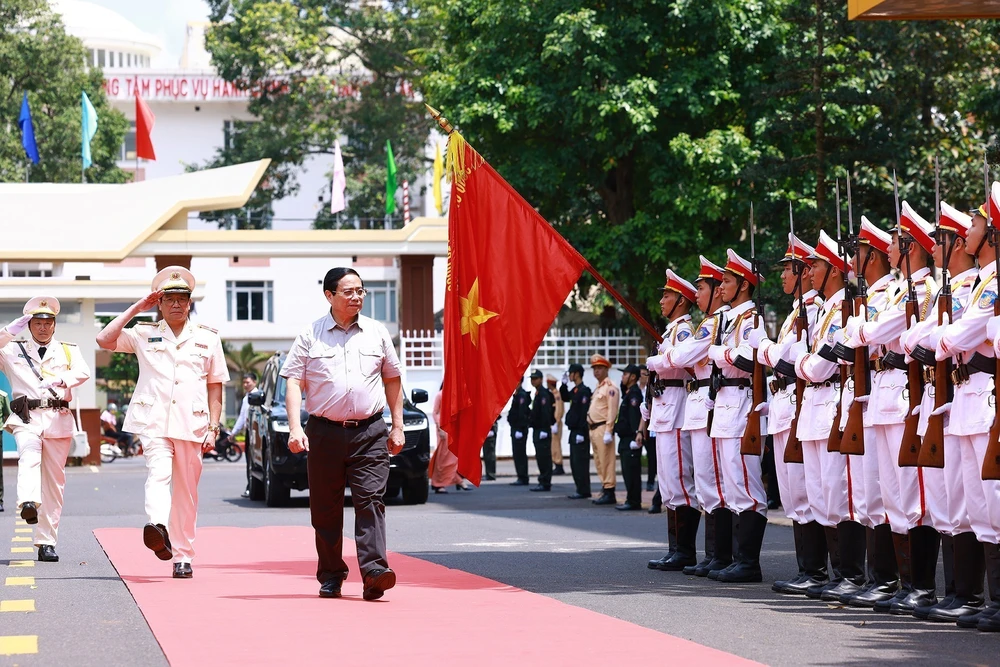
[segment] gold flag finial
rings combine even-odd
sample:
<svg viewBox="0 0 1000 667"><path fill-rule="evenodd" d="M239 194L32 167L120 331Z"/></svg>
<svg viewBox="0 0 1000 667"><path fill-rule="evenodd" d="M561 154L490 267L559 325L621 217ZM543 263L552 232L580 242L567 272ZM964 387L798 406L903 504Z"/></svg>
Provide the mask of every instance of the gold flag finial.
<svg viewBox="0 0 1000 667"><path fill-rule="evenodd" d="M425 106L434 120L435 120L446 135L450 135L454 130L453 126L444 118L440 112L429 105L425 103Z"/></svg>

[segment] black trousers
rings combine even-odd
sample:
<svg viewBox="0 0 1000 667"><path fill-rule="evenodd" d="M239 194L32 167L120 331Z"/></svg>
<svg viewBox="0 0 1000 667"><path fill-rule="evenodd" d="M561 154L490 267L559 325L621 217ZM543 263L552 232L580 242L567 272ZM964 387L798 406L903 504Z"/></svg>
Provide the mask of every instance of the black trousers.
<svg viewBox="0 0 1000 667"><path fill-rule="evenodd" d="M630 504L641 505L642 476L641 461L641 449L631 449L628 444L634 438L622 438L618 450L620 458L623 478L626 491L626 502Z"/></svg>
<svg viewBox="0 0 1000 667"><path fill-rule="evenodd" d="M655 437L652 433L649 437L644 439L643 446L646 452L647 462L647 484L652 485L656 479L657 475L657 461Z"/></svg>
<svg viewBox="0 0 1000 667"><path fill-rule="evenodd" d="M550 487L553 467L551 451L552 439L550 432L548 437L542 438L538 437L538 432L533 433L533 440L536 462L539 471L538 484L544 487Z"/></svg>
<svg viewBox="0 0 1000 667"><path fill-rule="evenodd" d="M496 471L496 436L486 437L482 451L482 459L484 463L485 474L495 477Z"/></svg>
<svg viewBox="0 0 1000 667"><path fill-rule="evenodd" d="M311 521L316 533L315 539L318 558L317 579L321 582L348 577L348 569L342 554L345 486L350 486L355 516L355 536L359 566L363 577L374 568L387 568L385 508L382 496L389 476L388 428L381 418L364 427L349 429L310 417L305 428L310 447L307 462L310 494L309 498Z"/></svg>
<svg viewBox="0 0 1000 667"><path fill-rule="evenodd" d="M773 436L768 435L765 440L765 445L762 456L761 462L763 475L766 477L766 491L767 499L781 504L780 492L777 479L775 464L773 441Z"/></svg>
<svg viewBox="0 0 1000 667"><path fill-rule="evenodd" d="M591 446L588 431L571 431L569 435L570 449L570 466L577 494L588 496L591 495L590 458ZM583 438L583 442L577 442L578 435Z"/></svg>
<svg viewBox="0 0 1000 667"><path fill-rule="evenodd" d="M527 433L525 429L522 438L517 438L513 436L514 431L512 431L512 454L517 480L525 482L529 482L528 461L526 448L527 438Z"/></svg>

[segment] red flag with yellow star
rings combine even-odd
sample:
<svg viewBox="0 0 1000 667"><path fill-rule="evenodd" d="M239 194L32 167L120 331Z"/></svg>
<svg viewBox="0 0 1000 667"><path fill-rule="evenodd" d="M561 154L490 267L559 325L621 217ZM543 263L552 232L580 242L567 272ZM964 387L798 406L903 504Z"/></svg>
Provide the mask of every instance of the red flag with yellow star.
<svg viewBox="0 0 1000 667"><path fill-rule="evenodd" d="M448 150L449 173L453 181L449 214L449 256L444 318L444 381L442 389L442 429L448 434L450 450L459 457L458 473L478 485L481 478L480 450L491 427L519 383L553 321L587 263L536 211L455 132L450 135Z"/></svg>

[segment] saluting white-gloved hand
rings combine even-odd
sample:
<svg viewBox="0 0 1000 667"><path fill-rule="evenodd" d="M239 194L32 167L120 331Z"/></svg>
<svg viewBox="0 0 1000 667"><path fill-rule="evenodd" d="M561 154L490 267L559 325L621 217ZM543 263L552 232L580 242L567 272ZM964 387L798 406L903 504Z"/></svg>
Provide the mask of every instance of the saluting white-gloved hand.
<svg viewBox="0 0 1000 667"><path fill-rule="evenodd" d="M641 445L636 442L637 441L631 441L629 445L630 450L637 450L641 449Z"/></svg>
<svg viewBox="0 0 1000 667"><path fill-rule="evenodd" d="M19 335L26 327L28 323L33 317L30 313L17 318L11 322L6 326L6 330L13 336Z"/></svg>
<svg viewBox="0 0 1000 667"><path fill-rule="evenodd" d="M762 341L769 338L768 337L767 333L762 325L752 329L746 335L746 342L754 349L758 349Z"/></svg>
<svg viewBox="0 0 1000 667"><path fill-rule="evenodd" d="M584 435L580 434L575 435L575 440L576 444L580 444L584 443L586 439Z"/></svg>
<svg viewBox="0 0 1000 667"><path fill-rule="evenodd" d="M603 443L606 444L611 444L613 439L613 435L610 431L606 431L603 436Z"/></svg>

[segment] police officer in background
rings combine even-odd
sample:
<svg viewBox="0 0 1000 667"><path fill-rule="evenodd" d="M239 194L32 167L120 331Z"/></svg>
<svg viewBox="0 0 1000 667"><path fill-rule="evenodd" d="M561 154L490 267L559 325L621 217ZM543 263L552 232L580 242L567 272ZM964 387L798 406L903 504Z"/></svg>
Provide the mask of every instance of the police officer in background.
<svg viewBox="0 0 1000 667"><path fill-rule="evenodd" d="M15 438L18 450L17 501L21 517L30 525L38 524L33 537L40 561L56 563L59 559L55 549L65 484L65 466L71 445L75 421L69 409L73 389L90 379L90 371L76 345L55 340L56 318L61 308L58 300L52 297L34 297L23 308L23 315L0 330L0 369L8 376L14 397L11 406L13 413L6 425ZM26 327L29 335L20 340L14 340Z"/></svg>
<svg viewBox="0 0 1000 667"><path fill-rule="evenodd" d="M530 374L530 381L536 392L532 402L530 414L530 424L532 431L536 462L539 472L538 485L531 487L529 491L538 492L551 490L552 465L552 427L555 422L554 400L550 391L543 386L543 375L540 371L536 370Z"/></svg>
<svg viewBox="0 0 1000 667"><path fill-rule="evenodd" d="M576 489L574 493L568 496L571 499L591 498L590 473L590 445L587 415L591 397L591 390L583 382L584 367L580 364L574 363L569 366L568 373L564 376L560 391L563 401L571 404L564 420L569 434L571 471ZM567 379L575 384L571 390L567 385Z"/></svg>
<svg viewBox="0 0 1000 667"><path fill-rule="evenodd" d="M557 387L557 380L553 375L549 374L545 378L548 389L553 396L554 404L555 422L552 427L551 452L553 467L553 475L565 475L565 471L563 465L561 426L565 412L565 406L560 392Z"/></svg>
<svg viewBox="0 0 1000 667"><path fill-rule="evenodd" d="M617 502L615 494L616 482L616 462L613 429L617 420L619 404L619 392L608 377L611 361L599 354L593 354L590 360L591 367L598 384L593 393L587 415L587 420L596 469L602 485L602 495L591 502L597 505L615 505Z"/></svg>
<svg viewBox="0 0 1000 667"><path fill-rule="evenodd" d="M507 417L507 421L511 429L512 447L512 453L516 476L515 481L510 484L516 486L524 486L529 484L528 467L526 445L531 409L530 402L531 398L527 391L519 384L512 397L510 410Z"/></svg>
<svg viewBox="0 0 1000 667"><path fill-rule="evenodd" d="M484 465L484 472L483 479L493 482L496 478L496 440L498 432L499 417L492 426L485 439L482 451L482 458Z"/></svg>
<svg viewBox="0 0 1000 667"><path fill-rule="evenodd" d="M641 446L636 439L641 420L641 406L643 402L643 396L638 384L640 369L634 364L630 364L622 370L622 400L614 430L619 439L618 450L621 460L622 473L626 490L626 501L616 507L617 511L641 510L642 473L641 464Z"/></svg>

